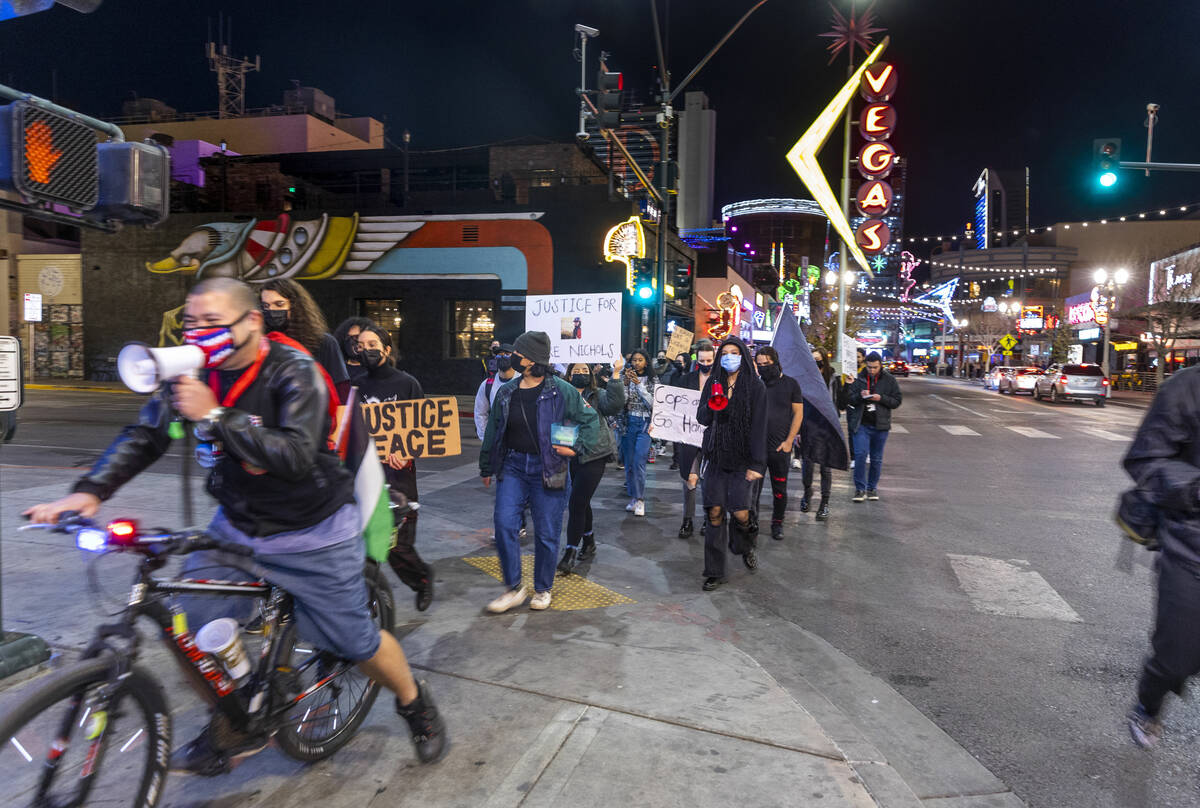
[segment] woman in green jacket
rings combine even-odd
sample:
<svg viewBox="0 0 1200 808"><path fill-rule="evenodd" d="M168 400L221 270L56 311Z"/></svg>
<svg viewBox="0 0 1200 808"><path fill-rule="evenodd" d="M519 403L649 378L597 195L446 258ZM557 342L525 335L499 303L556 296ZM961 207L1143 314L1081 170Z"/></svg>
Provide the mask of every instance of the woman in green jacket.
<svg viewBox="0 0 1200 808"><path fill-rule="evenodd" d="M572 487L568 507L567 546L558 567L560 573L567 574L573 571L576 563L589 560L595 556L591 500L603 475L607 462L617 448L610 430L601 429L599 441L589 453L570 458L570 471ZM618 358L614 364L614 377L601 388L588 364L577 363L567 367L567 377L572 386L579 391L585 402L602 417L614 415L622 411L625 403L624 386L620 379L622 361Z"/></svg>

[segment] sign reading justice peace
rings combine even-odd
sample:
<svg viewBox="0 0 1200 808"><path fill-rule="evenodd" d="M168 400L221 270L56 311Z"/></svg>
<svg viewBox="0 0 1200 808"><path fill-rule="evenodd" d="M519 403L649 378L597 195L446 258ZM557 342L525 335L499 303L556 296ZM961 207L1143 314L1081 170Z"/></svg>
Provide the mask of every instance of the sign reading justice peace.
<svg viewBox="0 0 1200 808"><path fill-rule="evenodd" d="M382 461L392 454L398 454L404 459L461 455L461 442L457 400L453 396L362 404L361 408L366 427L373 437L378 455Z"/></svg>

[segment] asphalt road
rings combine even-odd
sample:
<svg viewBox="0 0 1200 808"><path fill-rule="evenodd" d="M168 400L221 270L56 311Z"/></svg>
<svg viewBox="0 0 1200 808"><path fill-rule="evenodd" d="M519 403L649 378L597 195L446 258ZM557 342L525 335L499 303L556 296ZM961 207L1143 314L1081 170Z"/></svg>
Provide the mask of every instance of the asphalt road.
<svg viewBox="0 0 1200 808"><path fill-rule="evenodd" d="M1150 755L1131 747L1123 723L1147 640L1153 597L1150 556L1120 539L1110 519L1116 495L1127 483L1118 463L1143 413L1137 408L1045 403L980 390L955 381L915 377L900 381L905 399L886 449L880 503L852 504L848 474L835 473L833 520L823 526L792 509L781 544L763 538L762 571L752 578L739 569L715 599L735 597L812 631L894 688L1033 806L1193 806L1199 798L1196 765L1200 718L1193 703L1170 703L1167 737ZM90 462L131 414L138 400L119 395L32 391L15 441L3 449L0 472L6 475L68 469ZM647 519L636 519L619 510L618 473L611 467L601 486L597 538L651 563L670 550L678 523L677 477L661 462L652 469ZM446 508L445 518L475 531L489 520L488 494L470 480L422 499L422 514ZM701 578L694 551L691 562L659 566L674 587L699 589ZM470 448L465 457L426 465L423 473L474 461ZM155 470L174 474L180 458L166 457Z"/></svg>

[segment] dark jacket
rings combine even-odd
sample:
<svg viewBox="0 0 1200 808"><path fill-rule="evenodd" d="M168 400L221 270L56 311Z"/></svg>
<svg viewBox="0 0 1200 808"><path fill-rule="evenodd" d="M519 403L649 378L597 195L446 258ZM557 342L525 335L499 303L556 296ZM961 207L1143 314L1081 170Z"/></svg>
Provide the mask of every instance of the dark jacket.
<svg viewBox="0 0 1200 808"><path fill-rule="evenodd" d="M233 407L227 408L213 426L212 433L224 453L210 471L207 487L235 528L257 538L311 527L353 500L353 478L326 443L331 430L326 386L310 356L274 342L258 376ZM164 454L171 442L167 432L173 416L166 384L142 407L137 425L128 425L73 489L107 500L122 486Z"/></svg>
<svg viewBox="0 0 1200 808"><path fill-rule="evenodd" d="M595 409L599 416L604 417L614 416L623 411L625 400L624 386L620 380L610 379L604 386L583 391L583 399ZM614 454L616 450L616 444L612 431L606 425L598 430L598 437L595 447L586 453L579 455L579 463L585 463L600 459L605 459Z"/></svg>
<svg viewBox="0 0 1200 808"><path fill-rule="evenodd" d="M883 431L890 430L891 424L891 411L902 405L902 395L899 386L894 377L882 368L878 377L872 384L872 391L880 395L881 399L876 405L876 429ZM865 366L854 381L840 387L838 406L847 411L847 428L850 435L855 434L862 422L862 417L867 404L862 398L861 392L868 389L867 372Z"/></svg>
<svg viewBox="0 0 1200 808"><path fill-rule="evenodd" d="M547 375L541 392L537 400L538 428L538 441L543 467L543 483L547 489L561 489L565 487L568 473L568 458L555 452L551 443L550 430L553 423L579 426L577 442L573 448L578 456L585 456L593 452L600 438L600 424L598 414L568 382L555 376ZM479 459L480 475L501 478L508 450L505 440L511 398L522 377L517 376L500 387L491 408Z"/></svg>
<svg viewBox="0 0 1200 808"><path fill-rule="evenodd" d="M1164 553L1200 566L1200 366L1192 366L1176 373L1159 389L1122 464L1141 491L1159 510L1158 539Z"/></svg>
<svg viewBox="0 0 1200 808"><path fill-rule="evenodd" d="M708 404L715 381L726 385L727 374L719 365L721 348L727 344L735 344L741 353L742 361L734 391L734 396L749 396L751 417L749 434L745 436L749 461L748 469L765 475L767 460L767 414L765 386L758 377L748 349L740 339L731 337L725 339L717 349L717 361L701 393L696 419L706 427L701 450L704 457L711 463L716 457L716 430L724 427L724 422Z"/></svg>

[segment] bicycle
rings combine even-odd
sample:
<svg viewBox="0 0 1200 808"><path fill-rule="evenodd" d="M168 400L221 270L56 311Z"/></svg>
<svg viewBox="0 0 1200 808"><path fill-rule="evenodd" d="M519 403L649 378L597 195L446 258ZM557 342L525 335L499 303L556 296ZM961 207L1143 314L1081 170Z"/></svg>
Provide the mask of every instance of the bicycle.
<svg viewBox="0 0 1200 808"><path fill-rule="evenodd" d="M202 550L213 550L213 564L241 569L259 578L248 547L222 542L201 531L139 533L132 521L113 521L106 530L76 514L63 514L57 524L24 526L74 534L79 548L100 552L134 552L141 556L127 602L117 621L99 626L81 660L55 673L0 714L0 762L6 804L51 808L86 805L93 796L108 805L155 806L163 793L171 750L171 722L162 686L151 670L137 664L142 642L134 623L145 616L159 628L163 641L188 678L213 709L209 730L219 737L250 738L264 746L272 737L287 756L310 763L331 756L355 735L377 697L380 686L357 671L354 664L306 645L297 637L291 595L265 581L239 582L156 577L171 558ZM261 636L256 663L240 682L235 682L216 658L198 649L184 613L168 599L184 593L260 599ZM372 616L382 630L393 631L394 616L391 591L377 563L367 560L365 569ZM89 581L98 587L93 565L89 565ZM113 796L120 790L128 799Z"/></svg>

